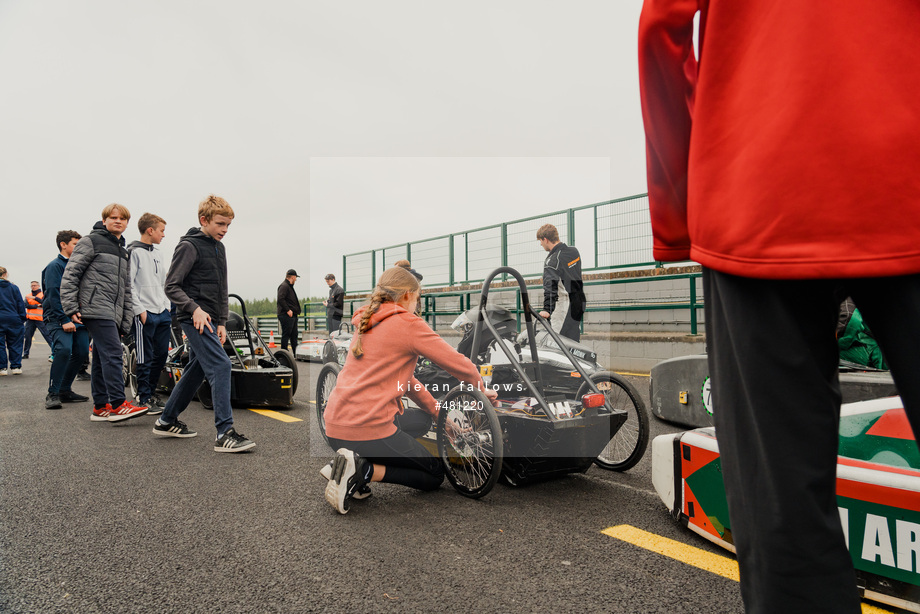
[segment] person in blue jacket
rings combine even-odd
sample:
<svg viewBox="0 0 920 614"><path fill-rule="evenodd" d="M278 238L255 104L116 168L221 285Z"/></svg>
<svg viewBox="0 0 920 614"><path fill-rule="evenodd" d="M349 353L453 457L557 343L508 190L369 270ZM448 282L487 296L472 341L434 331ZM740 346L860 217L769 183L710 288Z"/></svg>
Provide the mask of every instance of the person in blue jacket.
<svg viewBox="0 0 920 614"><path fill-rule="evenodd" d="M5 267L0 266L0 376L6 376L10 374L21 374L22 351L24 335L24 329L23 325L26 319L25 305L18 287L8 281L8 273Z"/></svg>
<svg viewBox="0 0 920 614"><path fill-rule="evenodd" d="M45 296L43 304L43 319L52 339L53 362L51 366L48 391L45 403L46 409L60 409L63 402L88 402L88 397L73 392L71 386L84 361L88 357L89 345L89 334L82 324L76 324L64 313L60 296L60 289L63 273L70 257L81 236L77 231L65 230L57 233L56 244L60 254L46 266L42 273L41 280L42 290Z"/></svg>

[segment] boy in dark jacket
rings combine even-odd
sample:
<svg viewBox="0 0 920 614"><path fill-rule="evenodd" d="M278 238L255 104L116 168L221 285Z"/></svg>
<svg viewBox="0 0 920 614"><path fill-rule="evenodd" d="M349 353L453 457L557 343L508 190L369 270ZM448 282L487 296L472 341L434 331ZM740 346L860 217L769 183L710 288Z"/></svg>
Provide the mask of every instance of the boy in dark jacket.
<svg viewBox="0 0 920 614"><path fill-rule="evenodd" d="M551 318L552 326L560 335L576 341L580 341L580 325L584 315L587 302L583 287L580 255L577 249L560 241L557 228L549 223L538 228L537 239L548 254L544 263L543 281L544 295L544 309L539 313L543 318Z"/></svg>
<svg viewBox="0 0 920 614"><path fill-rule="evenodd" d="M212 195L199 204L198 216L201 227L191 229L180 240L175 250L165 285L166 294L176 307L178 320L188 341L190 359L153 430L156 436L187 438L197 436L177 417L185 410L205 378L210 384L217 435L214 447L215 452L243 452L256 445L234 429L230 395L231 364L223 345L226 340L226 323L229 316L226 254L222 241L234 217L233 208L222 198Z"/></svg>
<svg viewBox="0 0 920 614"><path fill-rule="evenodd" d="M297 339L297 318L301 312L301 307L294 286L298 276L295 269L289 269L284 280L279 287L277 293L277 314L281 329L281 348L285 350L290 342L292 352L296 349Z"/></svg>
<svg viewBox="0 0 920 614"><path fill-rule="evenodd" d="M327 330L330 334L339 330L344 312L344 299L345 291L336 281L334 274L330 273L325 276L325 280L329 288L329 295L328 299L323 301L326 311Z"/></svg>
<svg viewBox="0 0 920 614"><path fill-rule="evenodd" d="M18 287L7 280L7 271L4 267L0 267L0 365L0 376L5 376L9 374L21 374L22 347L24 331L23 325L26 319L25 305ZM6 369L9 363L10 370Z"/></svg>
<svg viewBox="0 0 920 614"><path fill-rule="evenodd" d="M112 203L102 210L102 222L97 224L92 232L78 242L64 271L61 284L61 301L64 313L76 324L83 323L93 339L92 377L91 384L94 406L91 416L92 421L120 422L147 414L148 408L135 405L125 397L121 336L130 332L133 319L133 306L130 282L130 257L124 246L123 234L131 214L124 206Z"/></svg>
<svg viewBox="0 0 920 614"><path fill-rule="evenodd" d="M45 402L46 409L60 409L63 402L88 402L88 397L74 393L71 389L73 381L88 356L89 336L85 327L75 323L64 313L60 297L60 287L64 270L78 242L83 237L73 229L57 232L56 243L60 254L46 266L41 275L41 284L44 295L43 308L43 319L52 340L52 353L54 357L52 362L48 392Z"/></svg>

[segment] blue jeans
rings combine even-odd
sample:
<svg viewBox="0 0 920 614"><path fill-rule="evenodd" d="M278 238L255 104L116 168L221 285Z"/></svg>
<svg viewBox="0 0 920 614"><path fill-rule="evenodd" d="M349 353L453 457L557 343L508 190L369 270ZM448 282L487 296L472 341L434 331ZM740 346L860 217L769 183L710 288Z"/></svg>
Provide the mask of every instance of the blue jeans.
<svg viewBox="0 0 920 614"><path fill-rule="evenodd" d="M135 316L134 323L134 331L137 362L136 369L138 396L141 401L147 401L156 390L162 370L166 362L169 347L171 318L168 310L158 314L147 311L145 324L141 324L139 316Z"/></svg>
<svg viewBox="0 0 920 614"><path fill-rule="evenodd" d="M95 408L102 407L108 403L115 409L126 400L125 389L123 354L121 340L117 324L113 320L95 319L84 319L83 322L93 339L93 349L91 379L91 392Z"/></svg>
<svg viewBox="0 0 920 614"><path fill-rule="evenodd" d="M27 319L25 323L24 332L25 337L24 342L22 355L27 358L30 354L30 352L34 333L37 329L41 334L48 345L52 347L53 343L50 337L47 329L42 320L35 320Z"/></svg>
<svg viewBox="0 0 920 614"><path fill-rule="evenodd" d="M191 321L182 321L181 326L188 340L190 359L167 402L160 421L169 424L175 423L182 411L186 409L203 381L207 379L210 384L215 420L218 436L229 430L233 424L232 409L230 403L230 390L231 362L216 333L205 328L201 334L197 331Z"/></svg>
<svg viewBox="0 0 920 614"><path fill-rule="evenodd" d="M48 393L57 395L61 392L70 392L74 379L81 368L88 355L89 335L86 327L80 326L73 332L67 332L62 329L61 325L48 323L47 328L52 340L52 351L54 358L51 366Z"/></svg>
<svg viewBox="0 0 920 614"><path fill-rule="evenodd" d="M22 346L24 330L22 321L18 319L12 320L0 319L0 368L5 369L9 363L10 368L21 368L22 364Z"/></svg>

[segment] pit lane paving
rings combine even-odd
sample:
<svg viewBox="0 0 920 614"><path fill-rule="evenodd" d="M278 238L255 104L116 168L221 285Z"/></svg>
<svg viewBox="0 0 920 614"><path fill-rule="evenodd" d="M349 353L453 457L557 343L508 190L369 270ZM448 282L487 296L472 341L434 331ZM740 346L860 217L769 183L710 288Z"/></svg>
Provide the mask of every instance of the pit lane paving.
<svg viewBox="0 0 920 614"><path fill-rule="evenodd" d="M200 434L195 439L160 439L151 434L153 416L115 424L89 422L90 404L69 404L59 411L43 409L49 364L35 358L25 362L24 375L0 378L0 612L430 612L454 610L493 612L741 612L738 583L601 532L624 525L723 557L725 553L681 528L667 513L651 486L650 454L635 468L620 475L593 467L587 473L525 488L498 487L477 502L459 496L447 483L434 493L421 494L393 485L374 485L374 497L354 504L350 513L341 517L324 502L319 470L332 454L319 435L311 401L320 365L299 362L300 383L293 408L278 413L292 422L237 408L234 413L237 429L258 443L251 454L217 454L212 451L213 415L194 402L181 418ZM679 430L652 418L652 435ZM647 397L648 378L631 377L638 390ZM89 395L89 383L76 382L75 391Z"/></svg>

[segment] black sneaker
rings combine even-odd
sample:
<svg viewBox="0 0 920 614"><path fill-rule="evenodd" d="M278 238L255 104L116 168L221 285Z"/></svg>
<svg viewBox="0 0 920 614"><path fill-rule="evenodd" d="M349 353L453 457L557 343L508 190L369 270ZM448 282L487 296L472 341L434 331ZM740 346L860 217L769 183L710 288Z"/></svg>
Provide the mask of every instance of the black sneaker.
<svg viewBox="0 0 920 614"><path fill-rule="evenodd" d="M91 378L90 374L85 371L82 371L77 374L75 379L78 381L89 381L92 379Z"/></svg>
<svg viewBox="0 0 920 614"><path fill-rule="evenodd" d="M158 418L155 422L152 432L156 435L166 437L189 438L197 436L197 432L189 430L186 424L178 420L172 424L162 423Z"/></svg>
<svg viewBox="0 0 920 614"><path fill-rule="evenodd" d="M22 355L21 359L28 359L30 358L29 355Z"/></svg>
<svg viewBox="0 0 920 614"><path fill-rule="evenodd" d="M352 451L341 447L332 463L332 469L331 476L325 490L325 497L328 503L334 507L339 513L344 514L349 511L348 500L353 498L368 483L373 468L371 464Z"/></svg>
<svg viewBox="0 0 920 614"><path fill-rule="evenodd" d="M236 431L233 427L215 439L214 451L218 452L228 452L233 453L246 451L254 447L255 443Z"/></svg>
<svg viewBox="0 0 920 614"><path fill-rule="evenodd" d="M89 401L89 397L75 393L72 391L61 391L59 395L61 403L68 403L85 402Z"/></svg>
<svg viewBox="0 0 920 614"><path fill-rule="evenodd" d="M45 404L46 409L52 410L53 409L62 409L62 401L59 395L49 393L46 397Z"/></svg>
<svg viewBox="0 0 920 614"><path fill-rule="evenodd" d="M147 415L155 415L162 414L165 407L165 404L158 396L154 395L140 401L140 404L148 407Z"/></svg>

